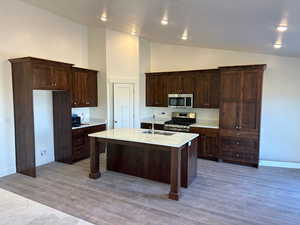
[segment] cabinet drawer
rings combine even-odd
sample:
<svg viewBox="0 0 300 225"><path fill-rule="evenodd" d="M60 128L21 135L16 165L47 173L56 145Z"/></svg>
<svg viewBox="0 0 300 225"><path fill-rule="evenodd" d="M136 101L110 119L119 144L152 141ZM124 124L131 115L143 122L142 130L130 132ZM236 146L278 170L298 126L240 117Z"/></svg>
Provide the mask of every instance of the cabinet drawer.
<svg viewBox="0 0 300 225"><path fill-rule="evenodd" d="M242 152L243 151L252 151L254 152L258 150L258 141L254 139L238 138L232 137L221 137L221 147L224 149L236 149Z"/></svg>
<svg viewBox="0 0 300 225"><path fill-rule="evenodd" d="M259 155L258 152L258 139L237 138L235 137L220 137L220 142L221 156L223 160L229 160L241 162L256 163L257 163Z"/></svg>
<svg viewBox="0 0 300 225"><path fill-rule="evenodd" d="M104 124L102 125L100 125L87 128L86 133L89 134L99 132L106 130L106 125Z"/></svg>
<svg viewBox="0 0 300 225"><path fill-rule="evenodd" d="M218 137L219 135L219 129L209 128L204 128L192 127L190 130L191 133L197 133L201 135L204 135L210 137Z"/></svg>
<svg viewBox="0 0 300 225"><path fill-rule="evenodd" d="M241 162L256 163L257 163L258 159L258 153L250 152L243 152L233 149L223 149L222 154L222 159L224 160L228 160Z"/></svg>
<svg viewBox="0 0 300 225"><path fill-rule="evenodd" d="M229 137L244 138L257 139L259 136L257 132L248 132L237 130L221 129L220 130L220 136Z"/></svg>
<svg viewBox="0 0 300 225"><path fill-rule="evenodd" d="M81 146L85 144L85 137L83 136L76 136L72 138L72 144L74 147L79 146Z"/></svg>
<svg viewBox="0 0 300 225"><path fill-rule="evenodd" d="M79 146L77 147L73 147L73 161L76 161L81 159L84 158L87 153L86 150L85 146Z"/></svg>

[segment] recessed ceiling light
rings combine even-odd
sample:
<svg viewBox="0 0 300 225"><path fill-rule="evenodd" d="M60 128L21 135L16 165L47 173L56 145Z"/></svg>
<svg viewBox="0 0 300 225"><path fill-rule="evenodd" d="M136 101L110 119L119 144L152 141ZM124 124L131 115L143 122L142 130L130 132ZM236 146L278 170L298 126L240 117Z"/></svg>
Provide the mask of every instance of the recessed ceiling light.
<svg viewBox="0 0 300 225"><path fill-rule="evenodd" d="M165 17L161 20L161 24L165 26L166 25L168 25L168 18Z"/></svg>
<svg viewBox="0 0 300 225"><path fill-rule="evenodd" d="M277 27L277 31L282 32L284 32L288 30L288 27L284 25L280 25Z"/></svg>
<svg viewBox="0 0 300 225"><path fill-rule="evenodd" d="M188 40L188 31L189 30L185 29L182 35L181 39L184 40Z"/></svg>
<svg viewBox="0 0 300 225"><path fill-rule="evenodd" d="M278 49L282 48L282 44L280 43L276 43L272 46L276 49Z"/></svg>
<svg viewBox="0 0 300 225"><path fill-rule="evenodd" d="M97 19L103 21L101 22L106 22L107 20L107 14L104 10L101 15L97 16Z"/></svg>
<svg viewBox="0 0 300 225"><path fill-rule="evenodd" d="M182 38L180 39L184 40L188 40L188 37L186 36L182 36Z"/></svg>
<svg viewBox="0 0 300 225"><path fill-rule="evenodd" d="M100 19L101 21L106 22L107 20L107 16L106 15L102 15Z"/></svg>
<svg viewBox="0 0 300 225"><path fill-rule="evenodd" d="M134 30L132 30L131 33L131 35L135 36L136 35L136 31Z"/></svg>

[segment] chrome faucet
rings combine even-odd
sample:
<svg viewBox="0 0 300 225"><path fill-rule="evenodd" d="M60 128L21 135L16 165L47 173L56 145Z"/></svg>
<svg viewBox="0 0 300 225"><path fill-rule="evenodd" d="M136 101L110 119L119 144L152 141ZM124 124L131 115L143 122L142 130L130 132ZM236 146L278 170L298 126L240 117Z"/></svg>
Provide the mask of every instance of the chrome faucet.
<svg viewBox="0 0 300 225"><path fill-rule="evenodd" d="M155 123L156 115L157 114L153 113L152 120L152 124L151 133L154 134L155 132ZM165 112L161 112L160 115L165 115L166 113Z"/></svg>
<svg viewBox="0 0 300 225"><path fill-rule="evenodd" d="M154 129L155 123L155 113L153 113L152 122L152 130L151 131L153 135L155 132L155 127Z"/></svg>

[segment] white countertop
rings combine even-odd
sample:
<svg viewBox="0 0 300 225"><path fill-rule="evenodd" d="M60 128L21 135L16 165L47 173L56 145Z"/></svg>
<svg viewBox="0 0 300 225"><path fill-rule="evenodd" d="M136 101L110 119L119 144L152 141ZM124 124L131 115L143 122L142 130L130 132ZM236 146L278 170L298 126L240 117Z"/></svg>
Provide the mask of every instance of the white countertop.
<svg viewBox="0 0 300 225"><path fill-rule="evenodd" d="M207 128L218 129L219 127L219 121L217 120L197 120L197 122L196 123L191 125L191 127ZM159 119L155 119L154 122L155 124L159 124L163 125L166 122L172 119L170 118L157 118ZM151 123L154 121L150 118L145 118L141 120L141 123Z"/></svg>
<svg viewBox="0 0 300 225"><path fill-rule="evenodd" d="M178 148L184 145L199 136L198 134L163 131L155 131L158 132L172 133L174 134L169 136L158 134L156 134L142 133L149 130L147 129L124 128L118 128L116 129L111 129L97 133L89 134L89 137L102 138L110 139L114 140L127 141L147 144L151 144Z"/></svg>
<svg viewBox="0 0 300 225"><path fill-rule="evenodd" d="M219 128L219 121L213 120L199 120L201 121L197 121L196 123L191 125L190 127L208 128L217 129Z"/></svg>
<svg viewBox="0 0 300 225"><path fill-rule="evenodd" d="M85 123L84 121L81 126L77 127L72 127L72 130L84 128L95 126L97 126L101 125L106 124L106 120L98 119L94 119L96 120L90 120L90 121Z"/></svg>

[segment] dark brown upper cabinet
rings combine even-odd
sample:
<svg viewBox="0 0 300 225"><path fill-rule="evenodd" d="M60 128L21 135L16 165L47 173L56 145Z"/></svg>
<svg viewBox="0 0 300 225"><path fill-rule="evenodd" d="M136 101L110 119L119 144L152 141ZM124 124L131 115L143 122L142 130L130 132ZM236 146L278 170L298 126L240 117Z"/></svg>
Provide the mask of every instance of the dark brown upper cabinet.
<svg viewBox="0 0 300 225"><path fill-rule="evenodd" d="M32 67L33 83L33 89L42 90L66 90L64 91L70 90L71 86L70 78L71 74L71 65L62 63L58 64L50 61L46 61L36 60L37 61L33 61Z"/></svg>
<svg viewBox="0 0 300 225"><path fill-rule="evenodd" d="M170 72L167 78L167 86L165 87L167 90L167 94L179 94L183 93L182 82L181 76L179 72Z"/></svg>
<svg viewBox="0 0 300 225"><path fill-rule="evenodd" d="M194 94L195 86L195 80L194 73L189 71L185 72L182 72L180 76L181 82L180 80L181 86L181 93L184 94Z"/></svg>
<svg viewBox="0 0 300 225"><path fill-rule="evenodd" d="M262 79L265 65L258 65L256 66L226 67L221 68L221 96L220 119L220 126L222 129L243 131L254 132L259 132L260 122L261 103L262 87Z"/></svg>
<svg viewBox="0 0 300 225"><path fill-rule="evenodd" d="M192 73L189 71L182 71L178 72L170 72L168 77L167 80L167 93L170 94L193 94L194 90L194 78L193 73Z"/></svg>
<svg viewBox="0 0 300 225"><path fill-rule="evenodd" d="M168 79L168 75L165 73L159 74L161 73L153 73L151 74L146 76L146 105L148 106L163 107L167 107L167 91L166 87Z"/></svg>
<svg viewBox="0 0 300 225"><path fill-rule="evenodd" d="M219 94L220 90L219 86L220 81L219 70L215 69L216 70L194 71L185 71L157 73L150 73L146 74L146 106L163 107L168 107L168 94L194 94L194 108L219 108Z"/></svg>
<svg viewBox="0 0 300 225"><path fill-rule="evenodd" d="M219 70L215 69L216 70L207 70L195 71L194 88L194 108L218 108L219 106L220 81L220 79Z"/></svg>
<svg viewBox="0 0 300 225"><path fill-rule="evenodd" d="M96 107L98 102L97 81L97 71L73 67L72 70L72 107Z"/></svg>

